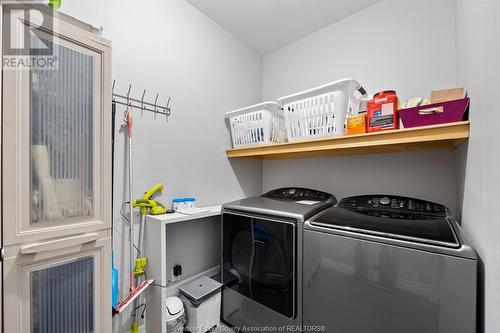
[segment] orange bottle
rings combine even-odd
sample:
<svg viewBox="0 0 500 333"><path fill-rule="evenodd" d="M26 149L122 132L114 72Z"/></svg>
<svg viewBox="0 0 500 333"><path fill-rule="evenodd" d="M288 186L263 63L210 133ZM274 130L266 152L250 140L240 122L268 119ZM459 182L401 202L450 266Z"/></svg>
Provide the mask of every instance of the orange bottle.
<svg viewBox="0 0 500 333"><path fill-rule="evenodd" d="M366 114L361 114L349 116L348 115L347 122L347 127L346 125L348 135L361 134L366 133Z"/></svg>

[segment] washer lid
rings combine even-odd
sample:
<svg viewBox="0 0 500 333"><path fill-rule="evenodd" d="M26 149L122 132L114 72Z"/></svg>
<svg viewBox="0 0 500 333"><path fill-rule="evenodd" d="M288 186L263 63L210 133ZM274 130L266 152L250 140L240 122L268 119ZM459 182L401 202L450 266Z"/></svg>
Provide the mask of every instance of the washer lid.
<svg viewBox="0 0 500 333"><path fill-rule="evenodd" d="M353 232L371 234L384 237L404 240L419 243L425 243L433 245L456 248L461 247L451 225L446 217L431 216L429 215L377 210L359 210L355 208L347 208L335 207L328 209L320 215L310 222L313 225L335 228Z"/></svg>
<svg viewBox="0 0 500 333"><path fill-rule="evenodd" d="M337 202L335 197L331 194L315 190L295 187L287 187L274 190L260 196L252 197L230 202L223 205L223 209L229 210L240 211L271 216L277 216L302 221L309 218L318 213L325 208L333 206Z"/></svg>

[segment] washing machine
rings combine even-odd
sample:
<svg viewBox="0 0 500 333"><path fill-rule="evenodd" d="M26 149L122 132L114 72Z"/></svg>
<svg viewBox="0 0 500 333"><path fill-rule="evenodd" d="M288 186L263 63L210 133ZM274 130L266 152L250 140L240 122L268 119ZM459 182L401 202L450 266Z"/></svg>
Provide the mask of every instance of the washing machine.
<svg viewBox="0 0 500 333"><path fill-rule="evenodd" d="M387 195L364 195L344 199L335 207L327 209L304 223L303 292L303 318L305 326L320 326L328 332L357 333L363 332L378 333L474 333L476 327L477 256L458 223L451 217L447 208L440 204L412 198Z"/></svg>
<svg viewBox="0 0 500 333"><path fill-rule="evenodd" d="M222 316L223 321L241 331L295 331L302 326L302 223L314 215L336 204L336 198L328 193L310 189L292 187L274 190L260 196L243 199L223 205L222 212Z"/></svg>

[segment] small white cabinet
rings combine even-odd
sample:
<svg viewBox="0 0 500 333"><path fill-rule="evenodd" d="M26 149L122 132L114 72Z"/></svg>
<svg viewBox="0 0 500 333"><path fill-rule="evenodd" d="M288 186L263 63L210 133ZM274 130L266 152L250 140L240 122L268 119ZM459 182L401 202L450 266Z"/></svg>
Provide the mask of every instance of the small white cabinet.
<svg viewBox="0 0 500 333"><path fill-rule="evenodd" d="M179 223L195 223L191 220L201 220L197 223L212 223L210 217L215 217L220 215L221 211L221 205L214 206L203 207L209 211L204 213L193 215L185 215L177 213L154 216L149 215L146 219L145 232L145 253L149 261L147 266L148 278L155 280L155 285L148 288L146 292L147 310L146 325L148 332L166 332L166 298L171 295L172 290L180 285L169 282L171 278L171 267L167 267L167 232L168 225ZM203 272L198 275L214 274L218 273L219 267L216 267L208 272ZM197 275L182 281L183 284L199 276Z"/></svg>

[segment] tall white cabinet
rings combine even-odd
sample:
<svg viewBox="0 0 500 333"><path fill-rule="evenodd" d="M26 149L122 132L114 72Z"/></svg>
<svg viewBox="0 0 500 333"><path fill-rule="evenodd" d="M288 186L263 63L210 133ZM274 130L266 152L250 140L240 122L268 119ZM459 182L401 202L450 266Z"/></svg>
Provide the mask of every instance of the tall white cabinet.
<svg viewBox="0 0 500 333"><path fill-rule="evenodd" d="M21 57L27 48L34 55L36 50L50 49L52 58L55 62L53 68L25 66L2 68L2 185L2 220L3 274L3 332L60 333L111 332L111 189L111 43L97 34L92 28L44 7L7 7L2 6L2 58L12 58L13 48Z"/></svg>

